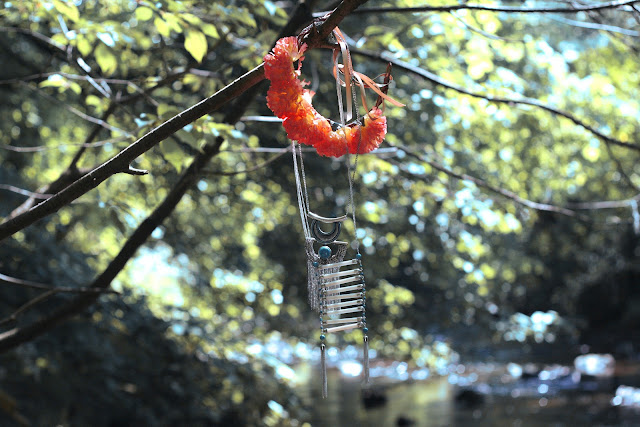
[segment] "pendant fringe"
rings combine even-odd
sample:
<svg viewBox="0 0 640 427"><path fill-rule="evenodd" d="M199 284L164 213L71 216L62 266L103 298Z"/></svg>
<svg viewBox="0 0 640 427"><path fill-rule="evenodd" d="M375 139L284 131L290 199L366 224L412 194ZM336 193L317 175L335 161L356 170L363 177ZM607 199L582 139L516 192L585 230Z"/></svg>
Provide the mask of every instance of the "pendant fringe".
<svg viewBox="0 0 640 427"><path fill-rule="evenodd" d="M321 373L322 381L322 399L327 398L328 393L327 372L326 362L325 349L325 344L321 344L321 369L322 375Z"/></svg>
<svg viewBox="0 0 640 427"><path fill-rule="evenodd" d="M365 384L369 384L369 347L368 336L364 334L363 362L364 376L364 380Z"/></svg>

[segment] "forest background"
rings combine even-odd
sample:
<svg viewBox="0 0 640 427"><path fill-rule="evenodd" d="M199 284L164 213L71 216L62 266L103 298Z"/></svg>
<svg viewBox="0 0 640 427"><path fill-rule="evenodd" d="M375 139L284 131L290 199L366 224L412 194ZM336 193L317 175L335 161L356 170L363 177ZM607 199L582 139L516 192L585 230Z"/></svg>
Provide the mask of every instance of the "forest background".
<svg viewBox="0 0 640 427"><path fill-rule="evenodd" d="M453 359L482 360L498 357L502 350L530 358L560 344L568 358L585 345L626 358L638 355L640 314L639 255L640 212L638 28L640 21L639 1L584 2L552 1L454 3L446 1L253 1L52 1L5 1L0 12L0 214L5 220L0 226L0 421L116 425L131 423L297 424L306 414L290 384L285 358L254 350L267 343L317 344L317 319L306 306L306 267L288 139L266 106L261 60L280 36L296 34L316 17L338 8L311 38L302 74L316 92L313 103L324 116L338 119L330 51L315 48L337 23L347 36L357 70L373 77L393 63L392 95L407 107L387 107L389 133L380 151L359 157L355 185L358 229L347 223L345 233L361 239L368 282L367 309L372 347L380 360L400 360L436 370ZM344 212L349 197L344 159L321 158L309 151L304 155L312 207L326 215ZM355 333L330 342L337 347L361 341Z"/></svg>

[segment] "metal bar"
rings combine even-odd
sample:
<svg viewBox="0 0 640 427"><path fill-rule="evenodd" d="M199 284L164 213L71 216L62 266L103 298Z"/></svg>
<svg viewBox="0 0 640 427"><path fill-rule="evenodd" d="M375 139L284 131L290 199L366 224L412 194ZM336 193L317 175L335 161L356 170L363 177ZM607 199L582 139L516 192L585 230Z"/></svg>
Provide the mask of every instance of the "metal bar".
<svg viewBox="0 0 640 427"><path fill-rule="evenodd" d="M351 324L345 325L325 329L325 333L330 333L348 330L358 328L361 326L361 323L355 323Z"/></svg>
<svg viewBox="0 0 640 427"><path fill-rule="evenodd" d="M325 305L324 307L328 309L333 308L343 307L361 304L365 301L361 299L356 299L358 300L354 300L336 303Z"/></svg>
<svg viewBox="0 0 640 427"><path fill-rule="evenodd" d="M329 300L340 300L352 298L360 298L364 296L364 293L360 292L358 293L353 293L345 294L333 295L329 297L326 298L327 302Z"/></svg>
<svg viewBox="0 0 640 427"><path fill-rule="evenodd" d="M324 286L332 286L355 282L363 280L362 276L357 275L359 276L353 276L346 278L332 281L323 283Z"/></svg>
<svg viewBox="0 0 640 427"><path fill-rule="evenodd" d="M364 307L361 305L357 307L340 309L327 312L323 314L330 315L338 315L348 313L364 312Z"/></svg>
<svg viewBox="0 0 640 427"><path fill-rule="evenodd" d="M325 287L325 296L331 295L354 290L360 290L364 288L364 284L358 284L356 285L336 288L334 289L326 289Z"/></svg>
<svg viewBox="0 0 640 427"><path fill-rule="evenodd" d="M351 317L349 318L329 319L323 321L324 324L336 324L354 322L358 322L362 321L363 317Z"/></svg>
<svg viewBox="0 0 640 427"><path fill-rule="evenodd" d="M321 274L320 277L322 279L329 279L344 276L360 274L362 273L362 269L358 268L358 269L351 270L339 271L335 273L325 274Z"/></svg>
<svg viewBox="0 0 640 427"><path fill-rule="evenodd" d="M359 263L359 260L355 259L351 260L349 260L331 264L320 265L318 268L320 270L335 268L339 268L344 266L355 265Z"/></svg>
<svg viewBox="0 0 640 427"><path fill-rule="evenodd" d="M343 222L347 218L347 214L339 217L330 218L326 217L323 217L314 213L308 210L307 215L307 216L312 219L327 223Z"/></svg>

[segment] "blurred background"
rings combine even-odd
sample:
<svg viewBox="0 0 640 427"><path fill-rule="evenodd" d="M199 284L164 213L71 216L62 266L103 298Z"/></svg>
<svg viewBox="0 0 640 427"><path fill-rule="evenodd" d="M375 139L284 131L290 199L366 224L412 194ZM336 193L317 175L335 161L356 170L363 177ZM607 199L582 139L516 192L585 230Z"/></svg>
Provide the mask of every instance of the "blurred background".
<svg viewBox="0 0 640 427"><path fill-rule="evenodd" d="M362 331L328 336L329 398L321 399L318 319L307 305L306 262L289 141L266 105L267 82L259 85L253 97L196 120L140 156L131 166L149 171L148 175L117 174L67 206L0 242L0 425L124 426L129 425L525 426L576 425L626 426L640 424L640 213L640 175L639 2L483 1L371 1L339 24L349 41L355 69L373 78L394 62L390 95L407 107L387 106L388 136L378 151L358 157L354 186L357 227L346 221L341 240L360 239L367 285L367 322L370 342L371 384L362 386ZM0 214L5 219L19 215L120 152L138 138L260 64L289 20L291 35L338 4L325 1L52 1L4 1L0 15ZM107 268L133 233L172 190L194 157L219 136L226 141L173 210L93 305L50 330L16 344L7 344L7 332L28 326L66 307ZM345 159L324 158L305 150L304 158L311 210L325 216L346 214L349 194ZM339 120L330 51L319 49L307 52L301 74L315 92L314 105L323 116ZM243 115L231 125L223 117L229 107Z"/></svg>

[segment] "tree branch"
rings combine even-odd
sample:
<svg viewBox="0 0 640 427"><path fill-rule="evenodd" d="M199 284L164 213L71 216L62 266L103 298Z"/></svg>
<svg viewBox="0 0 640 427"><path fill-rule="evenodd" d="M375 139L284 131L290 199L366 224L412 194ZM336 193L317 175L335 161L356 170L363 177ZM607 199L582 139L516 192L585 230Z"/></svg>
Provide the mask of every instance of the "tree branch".
<svg viewBox="0 0 640 427"><path fill-rule="evenodd" d="M263 168L267 166L291 150L288 149L272 156L268 159L254 166L243 170L237 171L204 171L205 175L210 176L231 176L250 173Z"/></svg>
<svg viewBox="0 0 640 427"><path fill-rule="evenodd" d="M376 53L352 48L351 53L378 60L385 63L391 62L394 66L421 77L428 81L447 89L451 89L459 93L477 98L484 99L490 102L514 105L527 105L536 107L556 115L567 119L591 133L606 143L622 147L640 152L640 145L630 144L614 138L607 135L570 113L545 104L537 100L528 98L515 98L497 97L476 92L471 91L463 87L447 81L433 73L400 60L385 52L381 53Z"/></svg>
<svg viewBox="0 0 640 427"><path fill-rule="evenodd" d="M525 8L506 6L489 6L469 4L461 4L438 6L398 7L381 7L360 9L353 12L353 14L364 14L409 13L432 12L448 12L462 10L473 10L493 12L522 13L553 13L572 14L583 11L591 11L617 8L638 3L640 0L619 0L588 5L577 5L569 8L563 7L551 7ZM324 12L314 13L314 17L323 16Z"/></svg>
<svg viewBox="0 0 640 427"><path fill-rule="evenodd" d="M583 220L587 220L576 212L576 210L628 209L635 202L640 201L640 194L625 200L585 202L579 202L567 203L565 207L554 205L536 202L524 198L511 191L489 184L484 180L467 174L454 172L449 168L439 163L425 158L407 146L400 145L396 147L401 149L408 155L418 160L447 175L460 180L466 180L474 183L476 186L481 187L524 206L535 210L552 212Z"/></svg>
<svg viewBox="0 0 640 427"><path fill-rule="evenodd" d="M0 281L24 287L48 291L54 290L58 293L106 293L117 293L116 291L112 290L97 289L88 287L56 287L49 285L8 276L0 273Z"/></svg>
<svg viewBox="0 0 640 427"><path fill-rule="evenodd" d="M634 37L640 37L640 32L620 27L597 23L589 22L585 22L579 21L558 17L549 16L549 19L572 26L576 27L596 30L620 34L629 36Z"/></svg>
<svg viewBox="0 0 640 427"><path fill-rule="evenodd" d="M48 198L52 196L52 194L46 194L34 192L11 185L5 184L0 184L0 189L9 191L29 197L40 199L44 199Z"/></svg>
<svg viewBox="0 0 640 427"><path fill-rule="evenodd" d="M478 186L500 195L526 207L536 210L543 211L553 212L572 217L578 216L573 210L553 205L536 202L523 198L511 191L498 187L494 186L479 178L462 173L457 173L445 166L431 160L427 159L416 153L411 148L404 146L397 146L401 149L406 152L409 156L414 158L429 165L433 168L459 180L464 180L472 182Z"/></svg>

